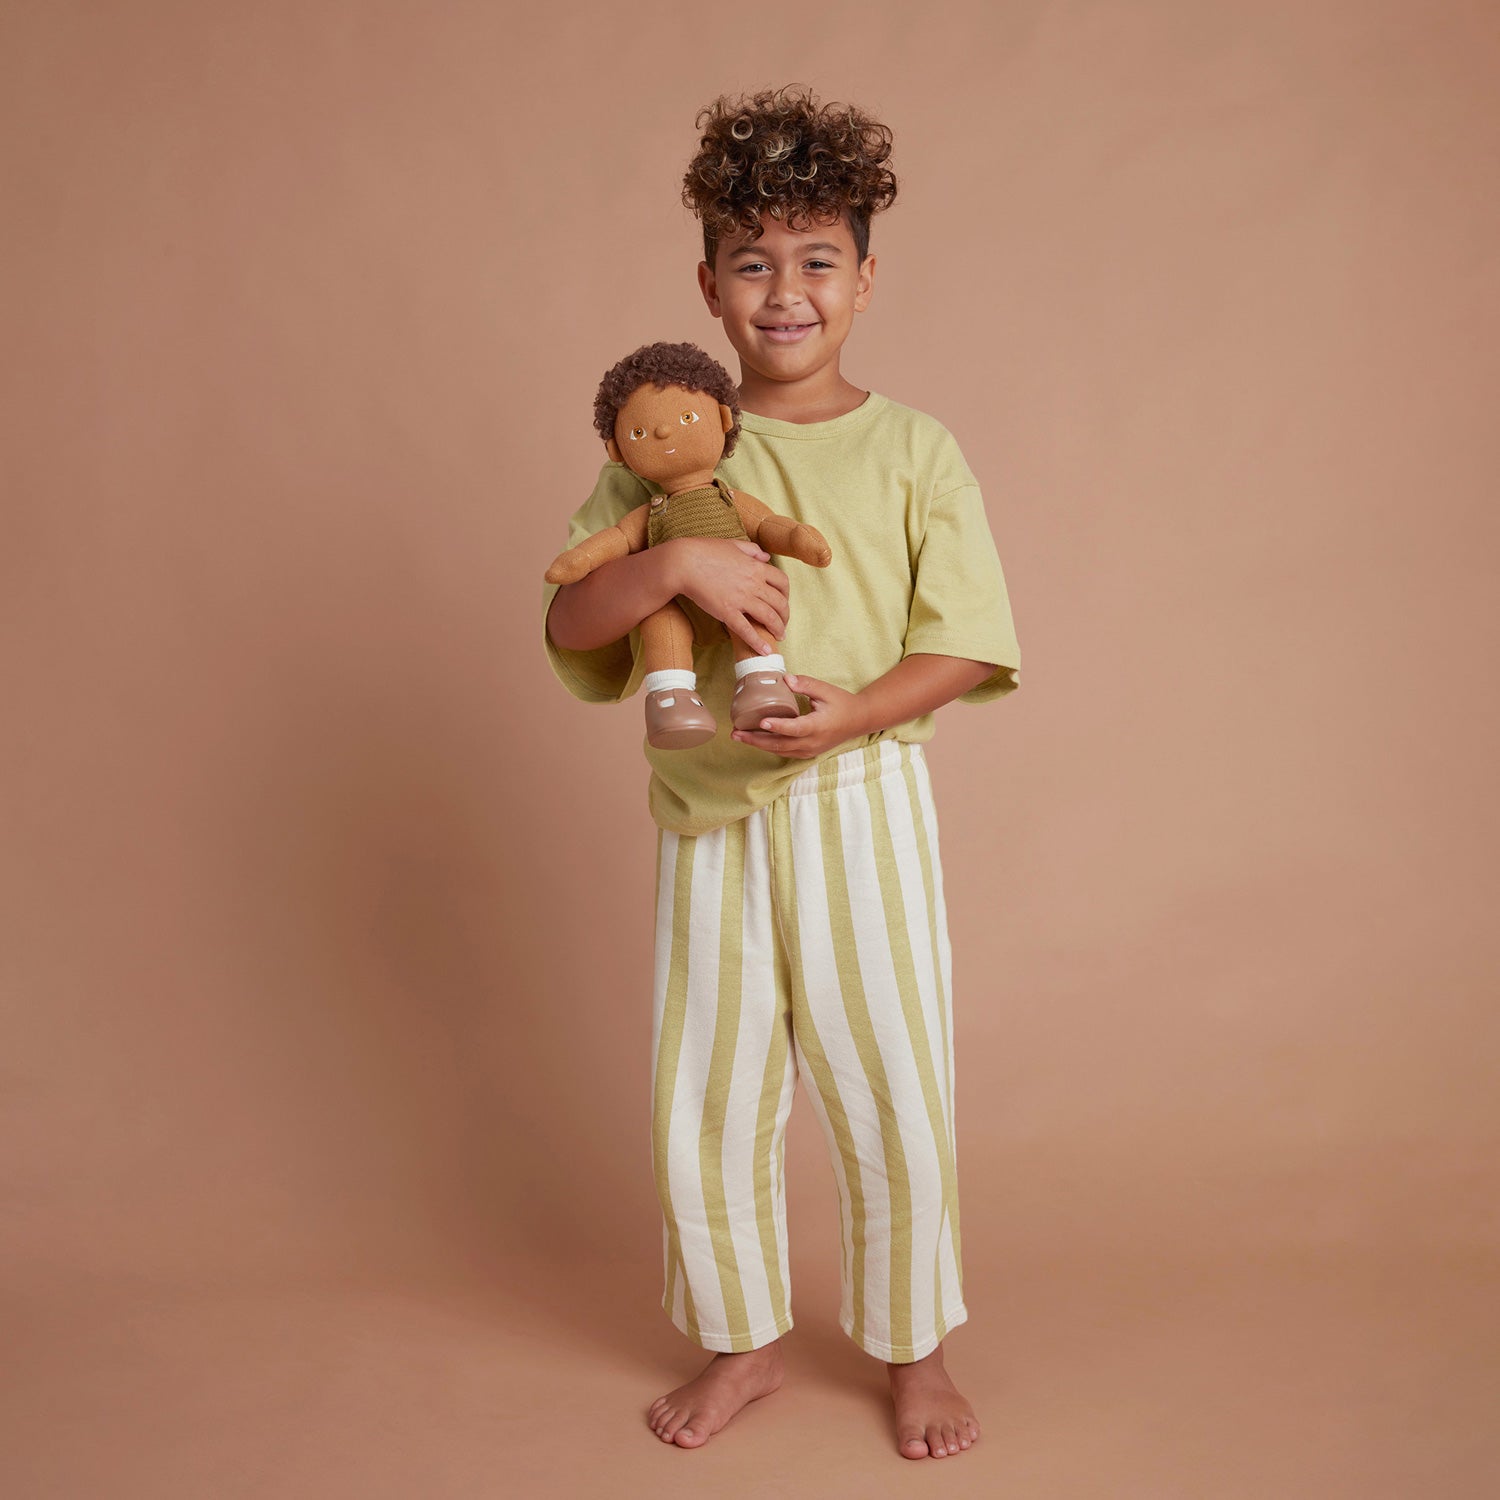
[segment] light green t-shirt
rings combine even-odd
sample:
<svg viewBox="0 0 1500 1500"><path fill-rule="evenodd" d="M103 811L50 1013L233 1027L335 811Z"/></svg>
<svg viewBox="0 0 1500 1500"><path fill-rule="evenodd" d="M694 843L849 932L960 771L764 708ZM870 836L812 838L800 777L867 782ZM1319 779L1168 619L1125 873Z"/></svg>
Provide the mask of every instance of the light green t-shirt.
<svg viewBox="0 0 1500 1500"><path fill-rule="evenodd" d="M935 653L995 663L997 670L960 700L981 704L1018 687L1019 650L1005 581L977 482L951 433L933 417L872 391L858 408L828 421L800 424L743 412L737 446L716 471L727 483L760 499L775 512L815 526L831 544L832 562L823 570L777 555L771 560L790 577L790 618L780 649L788 668L858 692L912 653ZM691 749L643 749L651 768L647 804L661 828L692 836L747 816L779 795L814 761L782 757L731 740L729 708L734 686L733 649L726 635L695 652L698 692L720 725L714 739ZM545 631L546 614L559 585L544 584L544 644L553 671L573 696L590 703L616 703L635 694L645 674L637 628L620 641L587 652L557 648ZM663 489L608 460L588 500L571 517L565 546L607 527ZM825 757L884 739L925 742L935 734L931 713L828 749Z"/></svg>

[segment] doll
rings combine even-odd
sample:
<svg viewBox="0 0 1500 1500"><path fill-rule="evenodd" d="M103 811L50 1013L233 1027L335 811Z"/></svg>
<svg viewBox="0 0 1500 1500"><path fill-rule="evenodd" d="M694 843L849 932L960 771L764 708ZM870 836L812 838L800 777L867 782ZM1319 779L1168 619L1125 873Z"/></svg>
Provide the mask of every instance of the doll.
<svg viewBox="0 0 1500 1500"><path fill-rule="evenodd" d="M576 583L605 562L684 535L749 539L765 550L824 568L831 560L831 549L817 529L773 513L762 501L725 483L713 470L733 450L740 432L737 388L725 369L696 345L657 342L638 349L607 372L596 396L594 425L604 439L608 456L664 490L620 520L560 554L544 573L547 582ZM641 622L647 740L654 748L686 748L707 742L717 731L717 722L698 694L693 655L694 640L705 643L726 627L681 595ZM773 653L760 655L740 636L732 635L736 682L730 715L735 728L753 729L766 717L799 717L800 711L775 642L756 629Z"/></svg>

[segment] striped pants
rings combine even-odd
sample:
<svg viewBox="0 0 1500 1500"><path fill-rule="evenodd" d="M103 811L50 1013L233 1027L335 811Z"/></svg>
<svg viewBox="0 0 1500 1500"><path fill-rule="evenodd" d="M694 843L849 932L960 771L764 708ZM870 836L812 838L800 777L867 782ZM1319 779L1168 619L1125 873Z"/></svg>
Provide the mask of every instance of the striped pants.
<svg viewBox="0 0 1500 1500"><path fill-rule="evenodd" d="M778 799L742 820L693 838L658 829L652 1076L652 1164L664 1221L664 1309L681 1332L710 1351L744 1351L769 1343L792 1326L783 1168L785 1128L799 1075L827 1140L839 1192L842 1244L840 1325L860 1348L886 1361L909 1362L932 1352L949 1330L965 1321L954 1129L951 967L934 805L922 746L883 740L809 766Z"/></svg>

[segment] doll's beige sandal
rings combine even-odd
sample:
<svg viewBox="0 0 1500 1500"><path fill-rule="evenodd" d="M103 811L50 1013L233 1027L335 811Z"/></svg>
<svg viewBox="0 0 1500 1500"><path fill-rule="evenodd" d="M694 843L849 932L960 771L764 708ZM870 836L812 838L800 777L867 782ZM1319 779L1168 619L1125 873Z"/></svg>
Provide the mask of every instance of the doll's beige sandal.
<svg viewBox="0 0 1500 1500"><path fill-rule="evenodd" d="M645 697L645 713L648 743L655 748L678 749L696 746L714 738L718 724L694 689L666 688L647 693Z"/></svg>
<svg viewBox="0 0 1500 1500"><path fill-rule="evenodd" d="M741 730L756 730L764 718L793 718L801 716L795 696L786 681L785 673L780 671L751 671L738 680L731 704L731 718L734 728Z"/></svg>

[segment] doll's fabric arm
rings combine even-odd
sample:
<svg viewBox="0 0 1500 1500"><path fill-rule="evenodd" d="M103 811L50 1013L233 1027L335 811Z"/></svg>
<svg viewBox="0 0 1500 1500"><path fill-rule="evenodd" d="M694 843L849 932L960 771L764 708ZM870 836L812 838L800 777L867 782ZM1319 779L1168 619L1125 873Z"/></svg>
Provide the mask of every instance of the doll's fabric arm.
<svg viewBox="0 0 1500 1500"><path fill-rule="evenodd" d="M816 528L777 514L758 498L738 489L732 491L737 511L749 537L767 552L796 558L811 566L826 567L832 559L831 548Z"/></svg>
<svg viewBox="0 0 1500 1500"><path fill-rule="evenodd" d="M545 581L558 584L575 583L604 563L644 549L647 544L648 520L650 507L647 503L631 511L615 525L596 533L558 555L544 574Z"/></svg>

